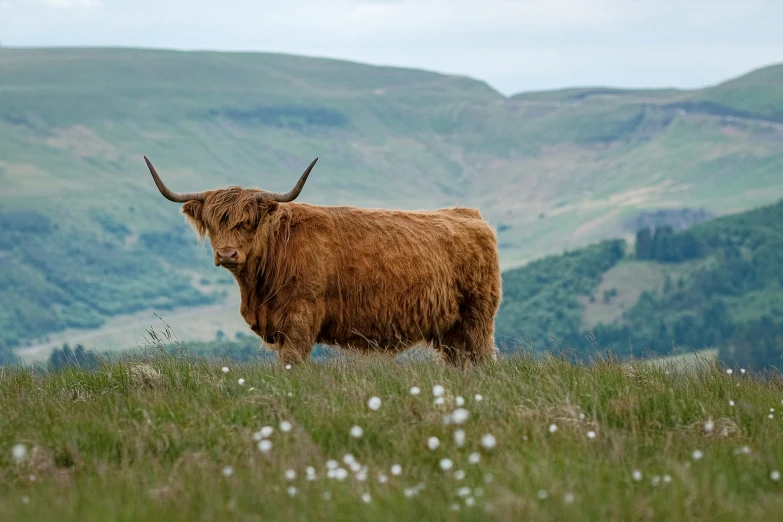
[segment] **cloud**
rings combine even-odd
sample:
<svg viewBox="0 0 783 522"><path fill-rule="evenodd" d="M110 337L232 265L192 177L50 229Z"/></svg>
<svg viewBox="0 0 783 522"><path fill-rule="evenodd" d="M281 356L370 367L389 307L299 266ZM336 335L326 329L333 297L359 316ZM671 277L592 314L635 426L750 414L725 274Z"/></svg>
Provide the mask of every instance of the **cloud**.
<svg viewBox="0 0 783 522"><path fill-rule="evenodd" d="M527 90L590 84L629 86L703 86L783 58L783 42L779 35L779 20L783 19L783 2L776 0L578 0L291 0L284 2L257 0L105 0L98 5L99 0L14 0L13 16L0 15L0 32L5 46L36 46L69 45L159 47L181 49L241 50L272 51L347 59L385 65L408 66L471 76L485 80L505 93Z"/></svg>
<svg viewBox="0 0 783 522"><path fill-rule="evenodd" d="M22 0L26 3L54 8L62 9L85 8L96 7L100 4L100 0Z"/></svg>

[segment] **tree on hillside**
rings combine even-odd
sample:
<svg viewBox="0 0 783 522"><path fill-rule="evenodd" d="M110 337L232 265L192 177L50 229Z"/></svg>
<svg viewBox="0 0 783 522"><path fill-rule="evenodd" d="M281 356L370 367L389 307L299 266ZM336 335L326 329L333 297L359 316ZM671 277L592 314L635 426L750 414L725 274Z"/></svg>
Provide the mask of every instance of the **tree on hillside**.
<svg viewBox="0 0 783 522"><path fill-rule="evenodd" d="M85 350L83 346L79 344L73 351L67 343L60 349L54 349L51 354L48 361L48 366L54 370L60 370L69 366L73 366L86 369L97 369L98 365L98 357L94 352Z"/></svg>
<svg viewBox="0 0 783 522"><path fill-rule="evenodd" d="M751 367L758 370L772 368L783 370L783 321L776 321L768 315L764 315L761 319L749 322L739 328L731 340L723 345L719 351L720 358L724 363L747 367Z"/></svg>

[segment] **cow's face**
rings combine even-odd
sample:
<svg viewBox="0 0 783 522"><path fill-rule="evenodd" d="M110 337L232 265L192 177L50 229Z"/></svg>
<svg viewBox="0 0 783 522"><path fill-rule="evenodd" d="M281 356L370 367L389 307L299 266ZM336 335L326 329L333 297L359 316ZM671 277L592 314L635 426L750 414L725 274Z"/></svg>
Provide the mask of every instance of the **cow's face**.
<svg viewBox="0 0 783 522"><path fill-rule="evenodd" d="M183 205L182 211L201 239L207 234L213 249L215 265L224 267L233 272L240 271L249 258L253 256L258 237L263 234L263 228L277 209L279 204L275 201L257 198L258 190L247 190L236 187L226 189L206 192L204 201L190 200Z"/></svg>
<svg viewBox="0 0 783 522"><path fill-rule="evenodd" d="M318 158L313 161L304 172L293 189L286 193L277 193L256 189L244 189L240 187L231 187L224 189L190 193L176 193L167 188L148 159L145 155L145 160L155 183L163 196L170 201L184 203L182 210L191 224L202 239L208 234L214 253L214 261L217 266L222 266L234 272L240 271L253 256L265 229L265 225L271 219L279 204L293 201L298 196Z"/></svg>

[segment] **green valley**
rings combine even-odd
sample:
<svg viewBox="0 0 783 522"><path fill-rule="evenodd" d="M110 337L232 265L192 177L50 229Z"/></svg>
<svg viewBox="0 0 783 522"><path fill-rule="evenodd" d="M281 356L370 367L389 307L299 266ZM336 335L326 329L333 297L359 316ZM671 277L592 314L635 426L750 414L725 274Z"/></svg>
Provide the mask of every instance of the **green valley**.
<svg viewBox="0 0 783 522"><path fill-rule="evenodd" d="M504 299L498 319L498 335L507 351L519 344L525 344L535 350L563 351L579 358L589 358L609 351L621 357L683 353L695 350L718 349L722 361L747 365L780 367L783 357L783 257L783 199L774 204L743 213L714 219L677 232L666 226L639 230L632 245L623 240L608 240L558 256L547 257L504 273Z"/></svg>

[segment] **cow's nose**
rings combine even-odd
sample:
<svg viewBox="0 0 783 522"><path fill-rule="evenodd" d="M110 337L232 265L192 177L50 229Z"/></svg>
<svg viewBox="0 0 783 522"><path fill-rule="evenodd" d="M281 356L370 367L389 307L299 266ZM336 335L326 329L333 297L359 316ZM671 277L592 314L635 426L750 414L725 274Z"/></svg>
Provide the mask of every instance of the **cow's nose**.
<svg viewBox="0 0 783 522"><path fill-rule="evenodd" d="M236 262L237 258L238 258L238 254L237 250L233 249L226 249L222 250L218 250L217 255L220 262Z"/></svg>

